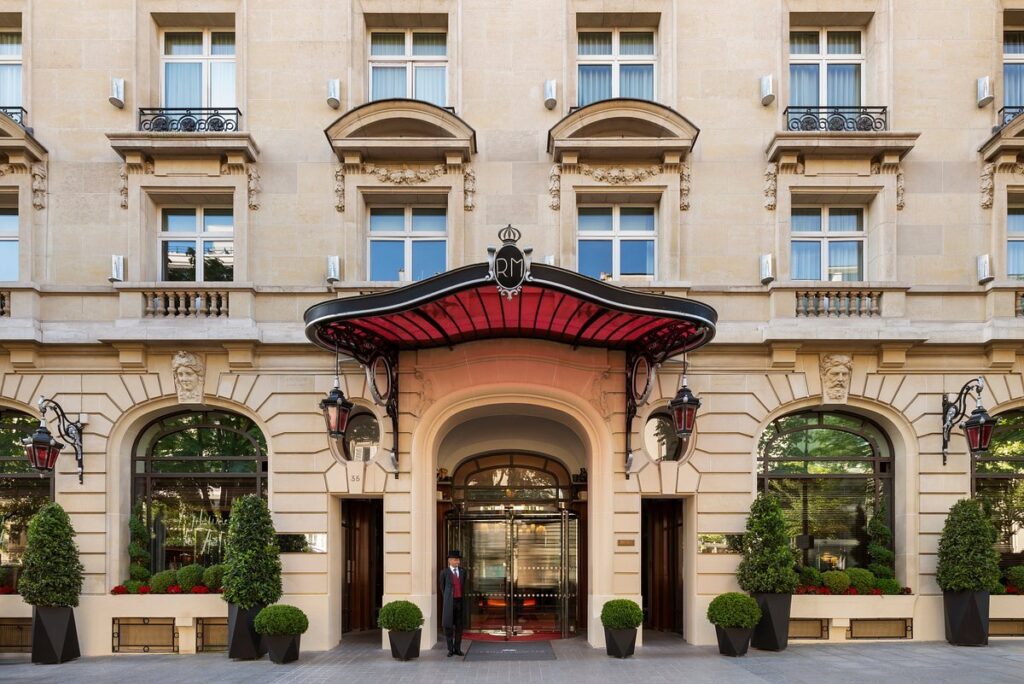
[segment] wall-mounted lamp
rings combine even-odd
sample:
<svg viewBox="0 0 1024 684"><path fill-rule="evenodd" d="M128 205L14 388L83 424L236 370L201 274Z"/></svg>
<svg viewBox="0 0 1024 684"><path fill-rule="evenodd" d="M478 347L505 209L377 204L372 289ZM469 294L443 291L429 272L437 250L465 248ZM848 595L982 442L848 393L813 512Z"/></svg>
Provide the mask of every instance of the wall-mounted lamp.
<svg viewBox="0 0 1024 684"><path fill-rule="evenodd" d="M675 397L669 404L670 411L672 415L676 434L679 439L686 440L691 436L695 425L696 414L701 405L700 399L694 395L688 386L686 373L688 365L684 357L682 375L680 388Z"/></svg>
<svg viewBox="0 0 1024 684"><path fill-rule="evenodd" d="M341 103L340 98L340 79L329 79L327 82L327 104L334 109L338 109Z"/></svg>
<svg viewBox="0 0 1024 684"><path fill-rule="evenodd" d="M75 451L78 469L79 483L83 484L84 462L82 438L83 428L81 420L71 421L59 404L51 399L41 396L38 403L40 414L40 423L34 435L22 439L26 457L33 468L45 474L53 471L57 459L65 444L56 441L46 424L46 411L53 411L57 419L57 430L60 437L70 442Z"/></svg>
<svg viewBox="0 0 1024 684"><path fill-rule="evenodd" d="M336 350L336 374L333 388L319 403L319 407L323 414L329 437L333 439L343 439L347 428L348 420L354 406L353 402L348 401L340 387L340 352Z"/></svg>
<svg viewBox="0 0 1024 684"><path fill-rule="evenodd" d="M977 79L977 106L981 108L986 106L994 101L994 96L991 83L991 79L988 75Z"/></svg>
<svg viewBox="0 0 1024 684"><path fill-rule="evenodd" d="M544 81L544 105L546 109L553 110L557 104L557 84L556 80L552 79Z"/></svg>
<svg viewBox="0 0 1024 684"><path fill-rule="evenodd" d="M774 262L772 254L764 254L760 256L760 282L764 285L769 284L775 280L774 271Z"/></svg>
<svg viewBox="0 0 1024 684"><path fill-rule="evenodd" d="M112 283L124 281L124 269L125 257L121 255L112 255L111 268L111 273L107 280Z"/></svg>
<svg viewBox="0 0 1024 684"><path fill-rule="evenodd" d="M111 78L111 84L110 95L107 100L114 106L120 109L123 109L125 105L125 82L123 78Z"/></svg>
<svg viewBox="0 0 1024 684"><path fill-rule="evenodd" d="M765 75L760 78L760 91L761 103L763 106L767 106L773 103L775 99L774 84L774 80L772 75Z"/></svg>
<svg viewBox="0 0 1024 684"><path fill-rule="evenodd" d="M966 401L973 391L976 401L976 406L966 421L960 424L967 440L970 453L974 455L988 450L993 432L999 421L998 417L992 418L982 406L981 398L984 388L984 378L980 376L967 382L960 390L955 399L951 400L948 394L944 394L942 400L942 413L944 418L942 440L943 466L947 463L948 448L951 432L955 423L966 416Z"/></svg>
<svg viewBox="0 0 1024 684"><path fill-rule="evenodd" d="M329 285L333 285L340 281L340 260L339 256L327 256L326 280Z"/></svg>
<svg viewBox="0 0 1024 684"><path fill-rule="evenodd" d="M978 256L976 261L977 279L979 284L986 284L994 279L992 272L990 255L986 254Z"/></svg>

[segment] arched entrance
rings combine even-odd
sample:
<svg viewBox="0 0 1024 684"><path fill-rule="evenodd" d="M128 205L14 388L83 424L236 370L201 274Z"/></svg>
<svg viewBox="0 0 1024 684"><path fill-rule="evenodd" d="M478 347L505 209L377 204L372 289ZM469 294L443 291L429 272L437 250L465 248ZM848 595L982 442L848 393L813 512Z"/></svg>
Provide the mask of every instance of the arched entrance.
<svg viewBox="0 0 1024 684"><path fill-rule="evenodd" d="M578 474L574 481L566 467L553 457L527 453L494 453L472 457L459 465L450 480L452 507L444 517L443 550L460 549L469 572L467 638L533 639L575 636L581 594L579 576L581 509L577 505L583 482Z"/></svg>

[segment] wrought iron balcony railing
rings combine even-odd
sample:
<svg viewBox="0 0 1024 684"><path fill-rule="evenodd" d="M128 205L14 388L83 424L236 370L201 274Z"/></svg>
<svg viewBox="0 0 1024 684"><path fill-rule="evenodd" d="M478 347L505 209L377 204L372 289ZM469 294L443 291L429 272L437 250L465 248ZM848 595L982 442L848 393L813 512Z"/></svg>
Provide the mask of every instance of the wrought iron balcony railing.
<svg viewBox="0 0 1024 684"><path fill-rule="evenodd" d="M23 107L5 106L0 106L0 112L8 117L24 128L27 117L27 112Z"/></svg>
<svg viewBox="0 0 1024 684"><path fill-rule="evenodd" d="M238 108L139 108L138 127L140 131L167 132L228 132L238 130L241 112Z"/></svg>
<svg viewBox="0 0 1024 684"><path fill-rule="evenodd" d="M887 107L814 107L793 106L786 108L785 115L789 131L859 132L872 132L888 130Z"/></svg>
<svg viewBox="0 0 1024 684"><path fill-rule="evenodd" d="M1007 106L999 109L999 119L1000 123L999 128L1004 127L1021 114L1024 113L1024 106Z"/></svg>

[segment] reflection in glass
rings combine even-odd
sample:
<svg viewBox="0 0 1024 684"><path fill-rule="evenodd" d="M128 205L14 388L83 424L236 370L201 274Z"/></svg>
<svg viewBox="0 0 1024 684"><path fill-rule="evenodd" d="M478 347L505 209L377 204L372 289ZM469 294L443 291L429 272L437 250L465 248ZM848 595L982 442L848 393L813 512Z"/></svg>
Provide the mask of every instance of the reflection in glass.
<svg viewBox="0 0 1024 684"><path fill-rule="evenodd" d="M281 553L327 553L327 535L324 533L303 533L301 534L277 534L278 545Z"/></svg>
<svg viewBox="0 0 1024 684"><path fill-rule="evenodd" d="M597 279L606 276L610 277L613 273L612 240L579 240L579 273Z"/></svg>
<svg viewBox="0 0 1024 684"><path fill-rule="evenodd" d="M196 254L194 241L183 241L170 240L161 242L163 276L163 280L176 282L187 281L194 282L196 278Z"/></svg>
<svg viewBox="0 0 1024 684"><path fill-rule="evenodd" d="M203 242L204 248L204 281L211 282L231 282L233 278L233 271L234 253L232 241L213 241L207 240Z"/></svg>
<svg viewBox="0 0 1024 684"><path fill-rule="evenodd" d="M669 414L664 412L659 412L651 415L645 424L643 434L644 444L648 454L654 459L674 461L679 459L682 449L682 442L676 434L674 422Z"/></svg>
<svg viewBox="0 0 1024 684"><path fill-rule="evenodd" d="M15 587L25 549L28 523L31 518L43 505L51 500L51 475L42 475L33 469L25 457L21 439L31 435L38 424L38 419L12 410L0 409L0 587Z"/></svg>
<svg viewBox="0 0 1024 684"><path fill-rule="evenodd" d="M1018 410L998 415L1000 422L994 430L989 450L974 457L974 473L973 484L975 497L981 501L992 520L998 534L996 546L1006 564L1021 564L1020 554L1024 554L1024 411Z"/></svg>
<svg viewBox="0 0 1024 684"><path fill-rule="evenodd" d="M349 460L368 462L376 456L380 441L380 427L377 419L372 413L362 412L354 415L350 418L345 434L343 447L345 455Z"/></svg>

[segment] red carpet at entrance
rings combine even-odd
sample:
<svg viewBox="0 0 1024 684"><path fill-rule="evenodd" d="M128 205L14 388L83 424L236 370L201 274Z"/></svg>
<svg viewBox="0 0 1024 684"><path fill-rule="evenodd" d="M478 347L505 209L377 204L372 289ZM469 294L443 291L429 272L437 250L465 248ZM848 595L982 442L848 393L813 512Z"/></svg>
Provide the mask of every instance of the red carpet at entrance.
<svg viewBox="0 0 1024 684"><path fill-rule="evenodd" d="M558 632L537 632L532 634L523 636L516 636L509 640L514 642L523 641L536 641L560 639L562 634ZM463 640L472 641L494 641L492 642L506 641L505 637L501 635L481 634L476 633L472 634L468 633L464 633Z"/></svg>

